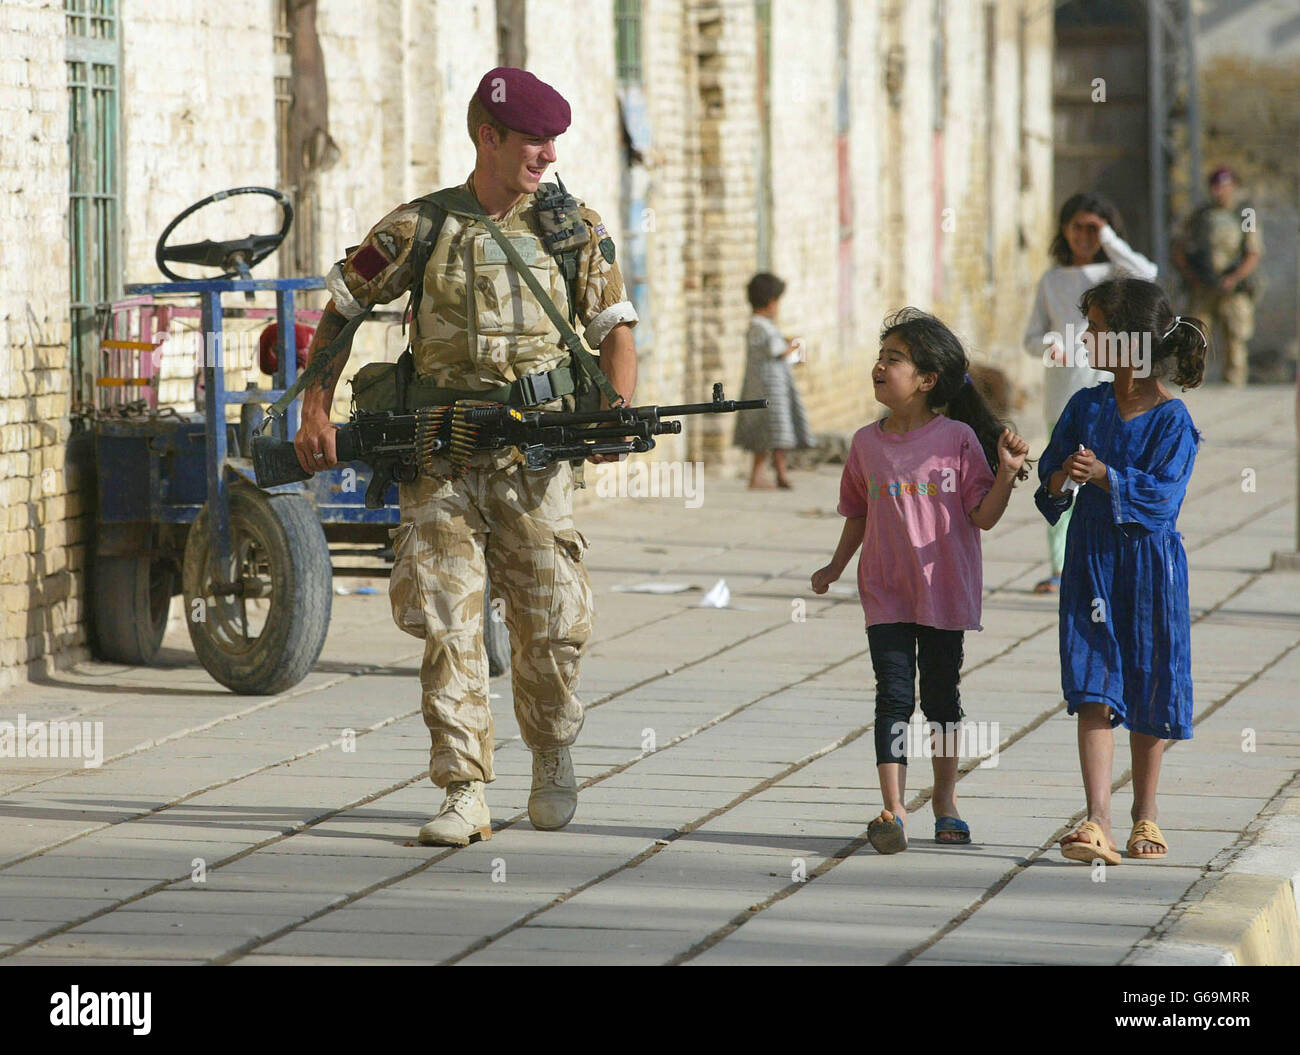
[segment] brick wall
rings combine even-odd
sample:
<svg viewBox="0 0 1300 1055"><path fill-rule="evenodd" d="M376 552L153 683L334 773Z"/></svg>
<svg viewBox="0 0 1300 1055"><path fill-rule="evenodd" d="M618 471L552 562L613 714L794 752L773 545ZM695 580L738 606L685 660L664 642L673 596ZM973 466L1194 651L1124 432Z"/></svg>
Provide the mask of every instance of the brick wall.
<svg viewBox="0 0 1300 1055"><path fill-rule="evenodd" d="M165 2L127 6L122 29L122 111L124 283L165 282L155 263L155 244L170 220L188 206L217 191L238 186L277 186L272 59L271 4L265 0L225 0L217 5L198 0L169 0ZM180 224L168 239L172 244L239 237L278 230L278 210L270 198L248 195L213 204ZM163 358L159 400L183 410L194 409L194 379L202 346L197 319L176 322ZM253 325L231 322L227 335L228 386L238 388L260 376L250 371ZM277 278L281 259L277 253L256 268L258 278ZM273 307L274 296L259 295L256 305ZM180 274L210 273L176 266Z"/></svg>
<svg viewBox="0 0 1300 1055"><path fill-rule="evenodd" d="M1050 227L1050 18L1038 17L1039 0L995 0L990 43L981 3L849 3L847 181L851 220L842 230L835 100L840 27L833 0L813 4L773 3L771 125L772 267L790 283L780 324L806 339L813 359L796 374L818 430L849 431L876 415L865 379L885 312L909 302L935 311L957 328L978 360L995 362L1028 387L1038 382L1018 340ZM80 576L87 522L65 449L69 434L66 97L62 10L56 0L25 0L0 6L0 179L6 180L6 282L0 285L0 479L7 525L0 557L0 686L22 677L33 658L68 660L84 654ZM759 151L755 12L752 0L644 0L643 87L652 130L646 227L655 341L639 350L639 402L703 400L718 379L736 396L744 370L745 284L757 266ZM497 63L495 0L375 0L362 4L321 0L318 20L338 162L319 176L318 274L399 202L466 177L474 152L463 125L466 103L483 72ZM222 187L276 181L271 0L169 0L127 6L123 30L125 282L154 281L153 246L165 223L188 204ZM575 122L558 144L558 169L625 245L621 134L616 94L613 4L608 0L545 4L527 4L528 66L571 98ZM707 459L711 473L740 471L741 454L729 446L734 421L695 420L658 446L657 457ZM238 236L267 227L272 210L260 202L232 202L175 234L178 239ZM194 347L178 341L164 364L164 402L192 406ZM404 346L398 325L372 324L362 331L349 370ZM934 69L936 32L943 36L943 69ZM334 416L344 416L350 388L343 383ZM838 287L847 267L852 291L843 301ZM945 209L952 209L953 230L941 230ZM275 257L258 274L279 274Z"/></svg>
<svg viewBox="0 0 1300 1055"><path fill-rule="evenodd" d="M27 676L26 664L54 654L84 656L85 635L81 627L80 542L84 531L77 476L65 462L69 434L69 304L67 222L68 157L66 148L68 108L61 4L0 4L0 39L6 43L0 56L0 182L6 207L0 215L0 242L4 247L4 281L0 283L0 527L0 690Z"/></svg>
<svg viewBox="0 0 1300 1055"><path fill-rule="evenodd" d="M686 255L688 329L685 378L687 391L705 398L712 383L721 379L736 390L743 372L744 336L750 314L744 291L757 260L756 176L757 110L754 57L756 31L753 4L746 0L723 0L717 3L694 5L693 55L695 86L693 99L698 146L692 175L695 186ZM730 445L733 421L704 419L693 426L687 445L690 459L734 464L737 456Z"/></svg>

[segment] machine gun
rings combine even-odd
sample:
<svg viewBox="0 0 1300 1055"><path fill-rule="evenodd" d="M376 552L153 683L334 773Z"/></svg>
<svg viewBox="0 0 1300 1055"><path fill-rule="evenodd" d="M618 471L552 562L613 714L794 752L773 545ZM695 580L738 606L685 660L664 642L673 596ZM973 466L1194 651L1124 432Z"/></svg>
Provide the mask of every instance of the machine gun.
<svg viewBox="0 0 1300 1055"><path fill-rule="evenodd" d="M339 463L361 461L371 466L374 472L364 500L368 509L382 508L386 491L393 481L412 482L421 474L437 478L455 478L464 473L469 454L514 446L522 453L526 469L540 471L559 461L579 462L591 456L642 453L654 448L656 435L681 433L681 422L668 419L697 414L718 414L766 408L766 399L739 401L724 399L722 383L714 384L711 402L669 406L622 407L577 413L528 411L497 403L458 402L451 405L427 407L404 414L390 412L354 412L350 421L337 429L336 446ZM302 471L293 443L258 435L251 446L257 484L264 489L309 478L311 474ZM446 461L435 465L435 456Z"/></svg>

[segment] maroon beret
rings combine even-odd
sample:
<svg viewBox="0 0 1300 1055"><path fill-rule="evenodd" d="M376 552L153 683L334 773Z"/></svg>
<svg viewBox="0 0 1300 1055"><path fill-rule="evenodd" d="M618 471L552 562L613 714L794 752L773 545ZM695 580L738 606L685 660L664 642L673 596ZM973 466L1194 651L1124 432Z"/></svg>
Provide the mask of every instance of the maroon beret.
<svg viewBox="0 0 1300 1055"><path fill-rule="evenodd" d="M478 85L476 96L491 116L509 129L531 136L550 137L558 136L567 129L571 121L571 111L568 102L553 88L525 70L509 67L497 67L485 74Z"/></svg>

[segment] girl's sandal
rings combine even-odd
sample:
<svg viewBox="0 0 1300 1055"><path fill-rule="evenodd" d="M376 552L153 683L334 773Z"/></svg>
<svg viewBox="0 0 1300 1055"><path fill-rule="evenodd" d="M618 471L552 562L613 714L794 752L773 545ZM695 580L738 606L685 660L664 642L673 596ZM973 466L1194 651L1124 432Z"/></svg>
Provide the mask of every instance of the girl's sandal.
<svg viewBox="0 0 1300 1055"><path fill-rule="evenodd" d="M886 855L893 854L907 850L908 844L902 820L888 811L882 811L880 817L870 822L868 829L868 840L877 852Z"/></svg>
<svg viewBox="0 0 1300 1055"><path fill-rule="evenodd" d="M935 843L950 845L969 845L971 841L970 829L967 823L961 819L949 816L945 816L937 819L935 823ZM952 834L952 838L941 838L941 834Z"/></svg>
<svg viewBox="0 0 1300 1055"><path fill-rule="evenodd" d="M1135 859L1157 859L1167 857L1168 845L1161 831L1154 821L1146 820L1139 820L1134 825L1126 847L1128 857ZM1160 852L1135 852L1135 846L1143 842L1157 845L1163 848Z"/></svg>
<svg viewBox="0 0 1300 1055"><path fill-rule="evenodd" d="M1100 826L1093 821L1084 821L1073 833L1084 838L1070 841L1063 839L1060 844L1062 853L1066 859L1087 862L1099 859L1113 865L1121 863L1122 859L1117 851L1110 847Z"/></svg>
<svg viewBox="0 0 1300 1055"><path fill-rule="evenodd" d="M1054 594L1059 592L1061 584L1061 575L1055 574L1037 583L1034 588L1034 593L1039 594Z"/></svg>

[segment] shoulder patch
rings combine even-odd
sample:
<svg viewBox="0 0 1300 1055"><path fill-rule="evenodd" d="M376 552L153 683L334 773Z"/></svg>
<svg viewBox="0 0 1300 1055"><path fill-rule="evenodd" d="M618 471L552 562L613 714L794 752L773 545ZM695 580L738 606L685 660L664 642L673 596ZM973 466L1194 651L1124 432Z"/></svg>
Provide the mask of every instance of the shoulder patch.
<svg viewBox="0 0 1300 1055"><path fill-rule="evenodd" d="M607 229L603 223L597 223L594 228L594 232L598 238L605 238L608 234Z"/></svg>
<svg viewBox="0 0 1300 1055"><path fill-rule="evenodd" d="M608 263L613 263L615 259L615 246L612 238L607 236L602 238L598 244L601 253Z"/></svg>
<svg viewBox="0 0 1300 1055"><path fill-rule="evenodd" d="M391 259L395 259L397 255L397 243L392 234L386 231L381 231L376 234L376 240L379 244L383 252Z"/></svg>
<svg viewBox="0 0 1300 1055"><path fill-rule="evenodd" d="M352 258L351 264L356 273L367 281L372 280L390 265L391 261L378 249L372 245L367 245Z"/></svg>

